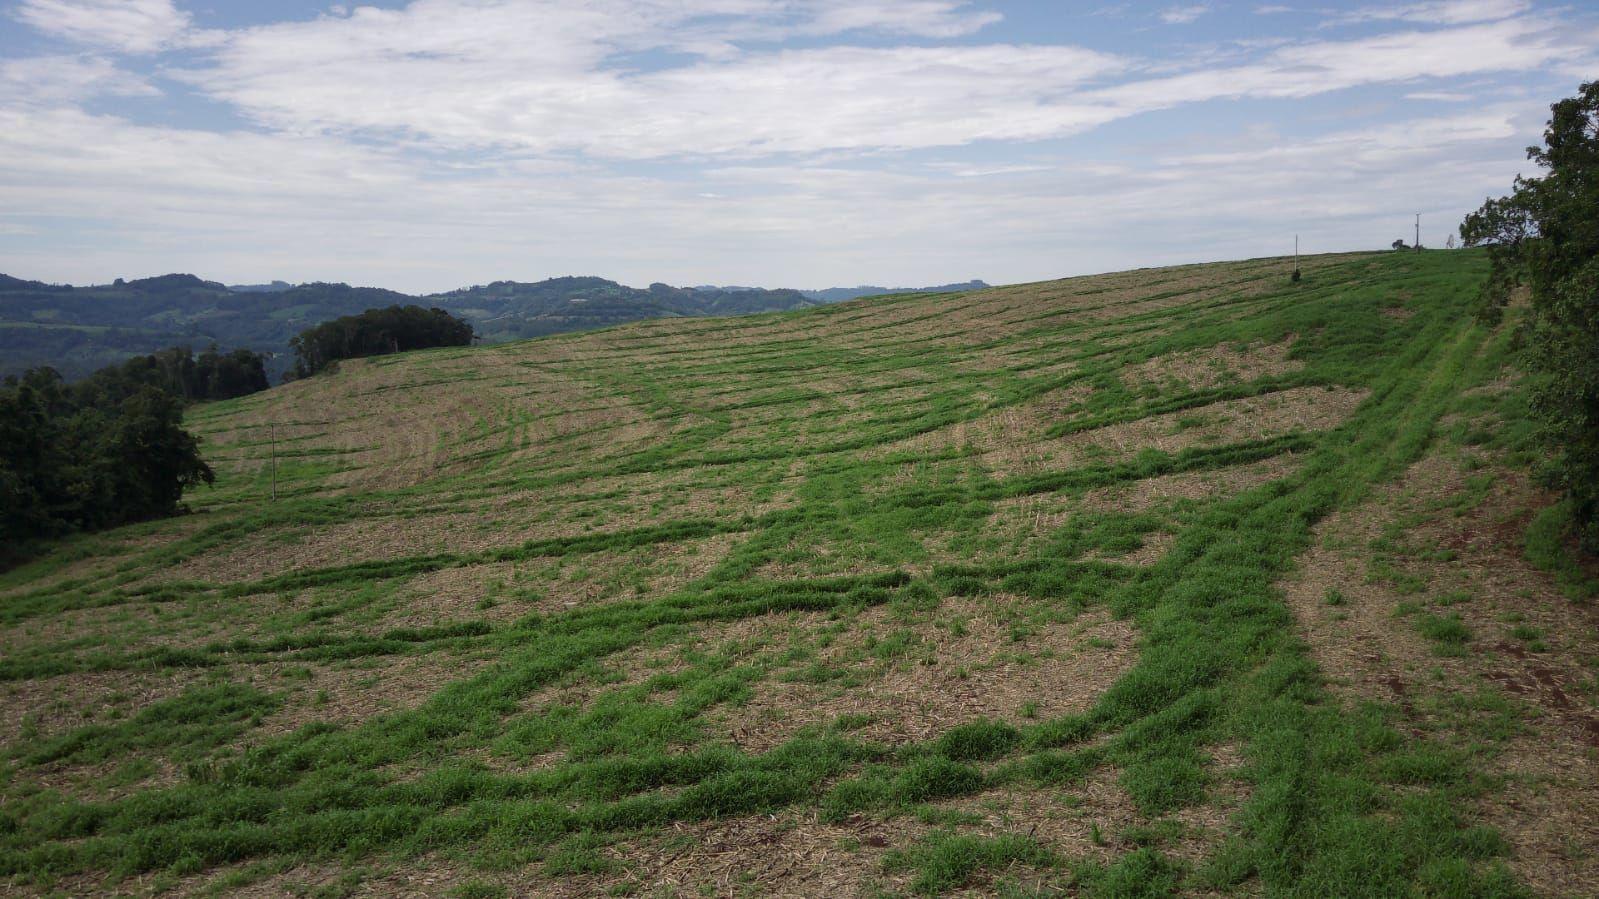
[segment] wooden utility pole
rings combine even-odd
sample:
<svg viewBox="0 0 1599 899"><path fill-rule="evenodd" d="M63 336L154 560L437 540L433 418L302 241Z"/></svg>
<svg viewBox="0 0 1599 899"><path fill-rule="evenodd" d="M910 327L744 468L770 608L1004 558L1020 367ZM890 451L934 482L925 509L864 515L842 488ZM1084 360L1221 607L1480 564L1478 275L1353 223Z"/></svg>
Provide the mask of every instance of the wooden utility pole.
<svg viewBox="0 0 1599 899"><path fill-rule="evenodd" d="M1416 215L1415 236L1415 242L1414 247L1417 252L1421 252L1421 245L1419 235L1419 222L1420 214L1419 211Z"/></svg>

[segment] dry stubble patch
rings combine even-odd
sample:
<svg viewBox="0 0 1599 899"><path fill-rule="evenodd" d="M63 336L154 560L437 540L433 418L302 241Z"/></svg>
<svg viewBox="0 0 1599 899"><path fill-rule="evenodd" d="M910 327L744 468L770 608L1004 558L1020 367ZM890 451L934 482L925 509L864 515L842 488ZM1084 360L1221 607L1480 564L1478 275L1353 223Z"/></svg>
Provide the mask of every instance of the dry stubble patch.
<svg viewBox="0 0 1599 899"><path fill-rule="evenodd" d="M37 740L54 737L79 727L108 721L111 710L119 710L125 719L154 703L177 696L190 686L212 678L212 673L191 669L166 668L149 671L80 672L8 683L0 686L0 744L18 747L25 733L32 732Z"/></svg>
<svg viewBox="0 0 1599 899"><path fill-rule="evenodd" d="M604 552L554 559L539 559L448 568L415 576L404 586L405 599L370 628L378 632L397 627L423 627L455 621L478 620L506 623L533 613L553 616L610 600L656 598L679 589L710 572L746 534L729 533L696 540L648 545L625 551Z"/></svg>
<svg viewBox="0 0 1599 899"><path fill-rule="evenodd" d="M1247 383L1266 377L1286 375L1302 369L1303 363L1289 358L1294 337L1272 344L1252 344L1242 349L1230 344L1181 352L1153 358L1121 370L1122 381L1133 389L1149 386L1163 387L1173 381L1193 390L1209 389L1232 383Z"/></svg>
<svg viewBox="0 0 1599 899"><path fill-rule="evenodd" d="M272 663L250 666L249 678L263 691L281 691L284 704L244 737L244 743L258 742L318 722L352 727L380 715L413 709L421 705L449 683L468 678L494 664L490 659L468 658L437 652L423 655L377 657L336 664L302 664ZM301 673L292 679L286 677L286 667Z"/></svg>
<svg viewBox="0 0 1599 899"><path fill-rule="evenodd" d="M1332 387L1306 386L1202 406L1068 435L1060 442L1081 459L1092 453L1097 458L1122 459L1150 448L1172 454L1192 447L1263 440L1295 432L1307 432L1334 428L1346 421L1366 398L1368 391Z"/></svg>
<svg viewBox="0 0 1599 899"><path fill-rule="evenodd" d="M992 292L998 300L1018 298L1038 311L1014 324L1012 328L1035 327L1053 322L1108 321L1219 298L1245 300L1283 287L1275 275L1280 267L1286 280L1287 260L1260 260L1256 263L1230 266L1231 279L1218 284L1216 265L1198 265L1169 270L1170 276L1158 281L1129 272L1120 277L1074 279L1067 282L1044 282L1000 288ZM1352 258L1345 256L1306 260L1301 267L1309 274Z"/></svg>
<svg viewBox="0 0 1599 899"><path fill-rule="evenodd" d="M1132 514L1151 510L1180 500L1199 500L1253 488L1290 475L1302 461L1299 454L1285 453L1258 462L1225 468L1166 475L1118 484L1085 492L1082 496L1082 509L1095 512L1110 511Z"/></svg>
<svg viewBox="0 0 1599 899"><path fill-rule="evenodd" d="M432 360L418 372L406 366L372 364L364 360L347 360L337 373L287 384L227 421L227 429L215 432L216 444L237 448L218 469L227 480L257 474L268 461L267 439L273 425L288 457L307 450L333 453L343 470L329 476L324 487L378 489L407 487L444 474L474 470L473 454L510 446L512 441L528 441L536 445L567 432L619 420L630 412L609 407L591 386L554 373L527 368L501 353L487 353L470 363L459 359ZM337 409L337 417L313 421L296 420L301 409ZM508 432L502 425L522 415L535 419ZM564 408L586 410L551 418L540 414ZM466 380L449 381L452 375L466 375Z"/></svg>
<svg viewBox="0 0 1599 899"><path fill-rule="evenodd" d="M526 542L608 534L663 524L687 518L724 518L730 509L758 516L789 504L786 496L755 503L747 486L702 488L687 487L622 498L598 498L574 502L529 503L523 508L446 512L404 517L367 518L330 525L261 532L190 559L163 572L160 580L191 580L212 583L235 583L303 570L415 556L449 553L466 554L519 546Z"/></svg>
<svg viewBox="0 0 1599 899"><path fill-rule="evenodd" d="M18 583L8 588L0 588L0 603L9 597L40 592L60 587L70 581L89 580L109 576L118 568L135 560L139 554L173 544L216 522L205 516L181 516L142 526L152 528L154 532L125 537L121 531L85 538L96 546L105 546L105 552L95 548L84 549L85 556L63 564L50 574ZM81 551L69 544L64 552Z"/></svg>
<svg viewBox="0 0 1599 899"><path fill-rule="evenodd" d="M1093 461L1118 460L1150 448L1174 454L1189 447L1258 440L1293 432L1335 427L1350 416L1368 394L1364 391L1321 387L1301 387L1174 412L1054 438L1044 436L1052 426L1066 420L1092 392L1086 384L1047 393L1035 400L885 446L873 452L882 455L901 452L930 453L969 448L976 450L978 461L996 477L1003 478L1064 469Z"/></svg>
<svg viewBox="0 0 1599 899"><path fill-rule="evenodd" d="M765 614L737 620L707 622L657 641L647 641L600 659L589 669L575 671L526 695L517 703L520 715L541 715L553 707L586 708L602 695L632 690L663 676L681 674L710 654L735 664L758 663L761 653L782 642L795 631L813 631L829 619L828 612L788 612ZM565 748L556 748L532 758L510 757L491 751L474 756L494 770L521 772L555 766L566 758ZM667 705L676 699L676 689L668 684L652 686L648 701Z"/></svg>
<svg viewBox="0 0 1599 899"><path fill-rule="evenodd" d="M875 447L865 453L867 459L908 454L926 455L970 448L982 454L987 463L1004 471L1001 461L1014 456L1019 460L1049 450L1043 436L1051 426L1064 419L1092 394L1092 387L1081 384L1047 392L1024 403L994 411L941 428Z"/></svg>
<svg viewBox="0 0 1599 899"><path fill-rule="evenodd" d="M1367 699L1398 705L1415 726L1450 727L1430 712L1434 701L1484 692L1510 696L1529 712L1521 722L1529 731L1500 747L1494 768L1509 775L1513 785L1483 800L1478 811L1512 845L1511 868L1522 881L1542 893L1557 895L1599 895L1599 778L1599 715L1579 685L1592 681L1582 662L1599 656L1599 621L1591 608L1568 601L1548 575L1533 568L1523 555L1520 537L1530 510L1548 502L1517 472L1493 471L1495 482L1482 504L1457 517L1449 511L1450 500L1465 491L1466 472L1439 452L1425 458L1359 508L1338 512L1318 525L1315 545L1300 558L1298 572L1284 583L1285 594L1334 693L1349 702ZM1408 515L1401 538L1414 547L1453 550L1454 558L1429 560L1421 553L1391 563L1424 586L1420 593L1403 591L1371 562L1372 546L1393 523ZM1413 624L1423 614L1458 614L1473 636L1460 657L1439 657ZM1546 636L1548 651L1532 652L1510 635L1511 621L1534 625ZM1446 608L1436 605L1440 596L1454 599ZM1422 606L1407 615L1405 602Z"/></svg>
<svg viewBox="0 0 1599 899"><path fill-rule="evenodd" d="M188 648L218 640L226 640L252 633L264 617L290 610L297 602L276 596L250 598L230 598L226 601L234 612L228 615L212 614L204 606L210 599L191 603L131 601L108 605L69 609L23 622L6 634L6 642L19 646L78 642L79 646L98 648L135 644L140 649L159 647Z"/></svg>
<svg viewBox="0 0 1599 899"><path fill-rule="evenodd" d="M818 654L814 666L848 672L862 679L861 685L845 689L831 682L811 683L777 673L758 686L755 696L740 707L723 710L716 720L718 729L743 750L759 753L782 743L807 726L824 726L845 715L869 715L870 722L852 733L859 738L895 745L925 741L954 726L981 717L1022 723L1024 706L1042 719L1084 710L1137 659L1137 638L1131 624L1094 611L1071 621L1058 621L1014 630L1004 607L1016 598L947 600L935 621L908 627L916 639L902 654L884 659L863 650L861 627L870 624L874 633L896 630L884 608L865 611L852 632ZM946 623L958 620L964 632L957 635Z"/></svg>
<svg viewBox="0 0 1599 899"><path fill-rule="evenodd" d="M1289 453L1245 465L1167 475L1127 482L1083 492L1050 492L1029 494L998 500L979 533L1003 548L1006 559L1035 555L1049 539L1075 515L1114 513L1130 515L1167 510L1176 503L1206 499L1229 492L1243 491L1290 475L1299 464L1299 456ZM961 535L941 543L936 537L928 543L936 562L962 562L971 560L957 551L966 538ZM1117 560L1143 565L1170 546L1167 539L1153 533L1145 538L1149 556L1142 550Z"/></svg>
<svg viewBox="0 0 1599 899"><path fill-rule="evenodd" d="M560 897L598 895L626 884L645 895L771 896L798 899L820 896L855 897L880 896L883 889L905 889L912 878L908 872L885 873L883 860L891 848L912 848L932 827L903 817L886 821L861 818L840 823L822 822L811 813L788 812L776 815L747 816L709 822L675 824L658 834L626 840L606 852L620 870L608 876L586 875L561 884L547 894Z"/></svg>
<svg viewBox="0 0 1599 899"><path fill-rule="evenodd" d="M626 839L605 851L618 870L609 875L586 875L552 886L547 895L594 895L623 886L650 895L756 895L780 897L875 896L907 892L916 872L884 867L890 851L917 849L938 826L912 816L882 818L857 814L841 822L822 821L811 811L790 812L674 825L658 833ZM978 837L1027 836L1063 859L1109 863L1137 846L1122 835L1146 821L1119 782L1120 770L1104 765L1070 786L1039 789L1015 786L931 804L934 810L967 819L958 832ZM1231 747L1217 747L1214 767L1218 786L1210 802L1192 806L1172 817L1185 826L1182 836L1162 849L1169 855L1196 864L1210 855L1230 831L1229 820L1245 798L1233 775L1235 754ZM943 895L961 897L992 896L998 876L1024 887L1058 889L1060 873L1015 868L1001 872L981 872L972 883ZM544 896L546 888L525 872L507 879L507 885Z"/></svg>

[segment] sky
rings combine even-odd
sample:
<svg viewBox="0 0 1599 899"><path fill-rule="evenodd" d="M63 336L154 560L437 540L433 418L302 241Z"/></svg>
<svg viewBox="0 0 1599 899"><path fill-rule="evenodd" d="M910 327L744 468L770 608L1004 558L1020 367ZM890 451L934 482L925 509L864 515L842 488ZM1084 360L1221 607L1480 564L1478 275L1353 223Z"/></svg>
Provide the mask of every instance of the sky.
<svg viewBox="0 0 1599 899"><path fill-rule="evenodd" d="M1599 5L1514 0L1358 3L1245 2L1088 3L981 0L411 0L362 5L250 0L0 0L0 273L77 285L181 271L228 283L338 281L423 293L498 280L594 274L624 282L815 288L844 285L920 286L975 278L1010 283L1158 265L1289 254L1296 233L1305 252L1373 249L1410 236L1419 211L1424 244L1441 246L1465 214L1534 170L1524 153L1540 136L1551 104L1599 76Z"/></svg>

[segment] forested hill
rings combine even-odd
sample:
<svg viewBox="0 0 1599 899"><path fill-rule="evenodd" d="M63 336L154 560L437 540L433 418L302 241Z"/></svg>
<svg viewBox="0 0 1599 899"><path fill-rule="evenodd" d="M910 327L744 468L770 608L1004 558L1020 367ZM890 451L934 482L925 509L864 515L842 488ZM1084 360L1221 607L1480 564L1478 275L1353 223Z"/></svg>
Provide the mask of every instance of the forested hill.
<svg viewBox="0 0 1599 899"><path fill-rule="evenodd" d="M309 326L371 308L411 304L443 308L470 321L481 338L493 342L602 327L643 319L785 311L834 301L787 289L682 288L659 283L638 289L597 277L564 277L535 282L501 281L420 297L383 289L353 287L340 283L241 285L232 287L189 274L173 274L93 286L53 285L0 274L0 377L40 365L52 365L69 378L81 377L100 367L173 345L240 347L286 356L290 339ZM286 359L278 359L274 374L284 370Z"/></svg>
<svg viewBox="0 0 1599 899"><path fill-rule="evenodd" d="M80 377L107 364L174 345L204 346L214 342L224 349L245 347L265 352L286 353L289 339L303 329L330 319L376 307L417 302L414 298L389 290L323 283L305 284L275 293L239 292L186 273L93 286L49 285L0 275L0 376L40 365L51 365L70 378Z"/></svg>
<svg viewBox="0 0 1599 899"><path fill-rule="evenodd" d="M634 288L597 277L560 277L537 282L500 281L425 297L426 304L445 308L472 321L483 338L494 341L589 329L650 318L739 314L791 310L819 304L795 290L692 288L655 283L646 288Z"/></svg>

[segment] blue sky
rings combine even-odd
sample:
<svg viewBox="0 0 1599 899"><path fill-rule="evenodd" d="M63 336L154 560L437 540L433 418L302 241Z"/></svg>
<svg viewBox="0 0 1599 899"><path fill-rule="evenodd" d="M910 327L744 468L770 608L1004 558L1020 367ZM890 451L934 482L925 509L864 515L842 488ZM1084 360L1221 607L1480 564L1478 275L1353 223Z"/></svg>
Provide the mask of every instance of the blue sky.
<svg viewBox="0 0 1599 899"><path fill-rule="evenodd" d="M979 278L1002 283L1161 264L1287 253L1297 232L1307 252L1383 247L1423 214L1423 241L1440 245L1465 213L1528 169L1523 148L1537 141L1550 104L1599 74L1599 9L1516 0L1441 0L1417 3L1092 3L907 0L424 0L363 5L165 0L0 0L0 272L75 284L183 270L226 282L336 280L422 292L493 280L594 273L633 284L910 285Z"/></svg>

